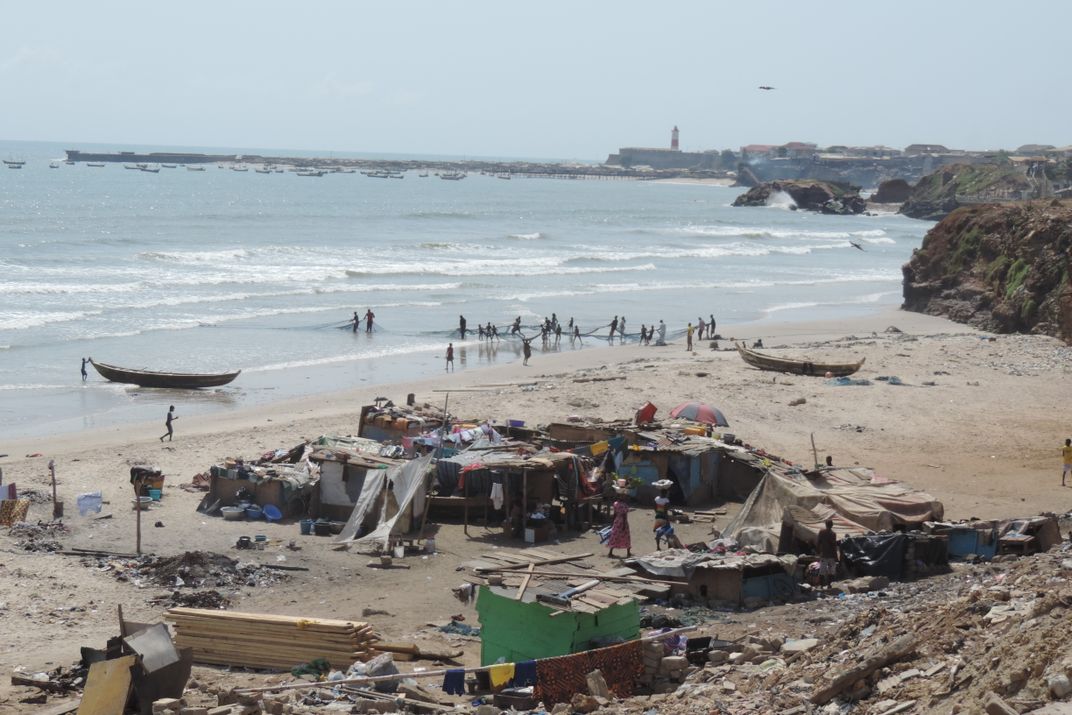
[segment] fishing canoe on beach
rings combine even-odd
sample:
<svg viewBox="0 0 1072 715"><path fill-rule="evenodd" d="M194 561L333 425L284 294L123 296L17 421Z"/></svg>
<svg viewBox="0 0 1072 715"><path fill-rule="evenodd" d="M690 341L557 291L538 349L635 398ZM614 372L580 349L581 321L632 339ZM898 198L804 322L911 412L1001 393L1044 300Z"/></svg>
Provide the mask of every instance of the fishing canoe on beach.
<svg viewBox="0 0 1072 715"><path fill-rule="evenodd" d="M749 349L739 342L736 347L742 359L748 364L759 369L763 370L824 377L829 373L832 377L838 377L850 375L858 371L863 366L866 357L854 363L827 363L779 357L759 353Z"/></svg>
<svg viewBox="0 0 1072 715"><path fill-rule="evenodd" d="M100 375L111 381L138 385L143 387L183 389L192 389L221 386L230 383L240 374L241 370L225 373L179 373L129 369L89 360Z"/></svg>

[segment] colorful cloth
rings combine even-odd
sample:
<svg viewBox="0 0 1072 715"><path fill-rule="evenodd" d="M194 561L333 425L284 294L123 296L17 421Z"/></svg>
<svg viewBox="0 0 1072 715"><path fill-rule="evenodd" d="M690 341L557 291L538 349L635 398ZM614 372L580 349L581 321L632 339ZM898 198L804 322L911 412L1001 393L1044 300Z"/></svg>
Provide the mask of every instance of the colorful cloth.
<svg viewBox="0 0 1072 715"><path fill-rule="evenodd" d="M451 669L445 673L442 687L443 691L449 694L456 695L462 695L465 691L465 674L464 669Z"/></svg>
<svg viewBox="0 0 1072 715"><path fill-rule="evenodd" d="M489 672L490 682L493 689L498 689L505 685L514 678L515 670L515 666L512 662L505 664L497 664L489 667Z"/></svg>
<svg viewBox="0 0 1072 715"><path fill-rule="evenodd" d="M528 660L516 664L512 687L523 687L532 686L537 683L537 666L535 660Z"/></svg>
<svg viewBox="0 0 1072 715"><path fill-rule="evenodd" d="M631 539L628 520L628 505L623 501L619 500L614 503L613 508L614 515L608 545L609 549L622 548L627 550L631 549Z"/></svg>
<svg viewBox="0 0 1072 715"><path fill-rule="evenodd" d="M30 499L18 499L14 500L6 500L0 501L0 526L5 526L9 527L16 523L25 521L30 505Z"/></svg>
<svg viewBox="0 0 1072 715"><path fill-rule="evenodd" d="M643 672L642 641L635 640L618 645L554 658L537 660L537 682L533 697L547 704L569 702L573 695L587 690L587 674L598 668L602 672L610 690L619 697L627 697L632 694L636 681Z"/></svg>

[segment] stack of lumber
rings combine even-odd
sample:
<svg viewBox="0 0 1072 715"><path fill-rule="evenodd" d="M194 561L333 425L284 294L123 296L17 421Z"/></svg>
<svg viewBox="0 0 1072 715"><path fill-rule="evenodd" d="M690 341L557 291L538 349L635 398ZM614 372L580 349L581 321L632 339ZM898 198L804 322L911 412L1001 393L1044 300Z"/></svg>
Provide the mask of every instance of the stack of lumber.
<svg viewBox="0 0 1072 715"><path fill-rule="evenodd" d="M365 661L377 654L374 644L378 638L370 626L363 622L272 615L180 607L169 609L165 617L176 629L175 645L180 648L192 648L196 663L283 670L320 658L329 662L332 667L344 670L357 660Z"/></svg>

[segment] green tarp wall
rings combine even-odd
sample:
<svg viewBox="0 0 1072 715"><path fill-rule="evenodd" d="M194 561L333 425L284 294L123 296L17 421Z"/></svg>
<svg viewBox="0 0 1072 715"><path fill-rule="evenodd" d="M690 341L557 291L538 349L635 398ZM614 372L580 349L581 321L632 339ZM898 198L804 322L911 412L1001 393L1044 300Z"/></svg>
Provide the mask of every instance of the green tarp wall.
<svg viewBox="0 0 1072 715"><path fill-rule="evenodd" d="M553 618L549 615L556 610L542 603L518 601L496 594L485 586L481 586L476 606L481 626L481 665L491 665L501 658L506 662L514 662L565 655L589 649L591 640L597 638L617 638L621 640L631 640L639 637L639 606L635 600L625 605L613 605L594 614L567 611Z"/></svg>

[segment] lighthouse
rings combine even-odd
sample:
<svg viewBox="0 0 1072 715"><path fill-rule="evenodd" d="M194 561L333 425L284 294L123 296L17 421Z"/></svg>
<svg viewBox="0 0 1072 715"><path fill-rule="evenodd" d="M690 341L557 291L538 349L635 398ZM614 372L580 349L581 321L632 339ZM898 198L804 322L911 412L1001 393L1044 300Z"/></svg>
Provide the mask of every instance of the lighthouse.
<svg viewBox="0 0 1072 715"><path fill-rule="evenodd" d="M679 130L677 126L674 126L672 130L671 141L671 151L680 151L679 144Z"/></svg>

